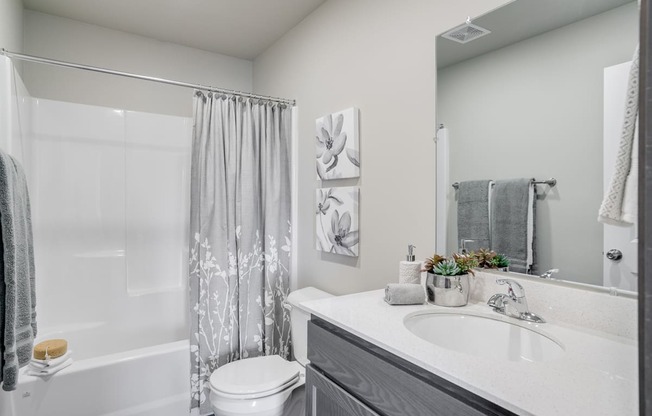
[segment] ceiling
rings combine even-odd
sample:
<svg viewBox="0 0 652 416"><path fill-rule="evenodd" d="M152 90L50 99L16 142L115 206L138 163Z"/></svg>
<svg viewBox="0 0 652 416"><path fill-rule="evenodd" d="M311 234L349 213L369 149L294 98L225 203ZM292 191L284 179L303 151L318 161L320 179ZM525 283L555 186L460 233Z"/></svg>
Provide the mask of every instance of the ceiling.
<svg viewBox="0 0 652 416"><path fill-rule="evenodd" d="M472 19L472 23L490 30L491 33L465 44L460 44L450 40L437 37L437 67L442 68L541 34L635 1L629 0L517 0L479 17Z"/></svg>
<svg viewBox="0 0 652 416"><path fill-rule="evenodd" d="M126 0L23 0L24 8L76 20L113 29L235 57L251 60L260 54L322 4L326 0Z"/></svg>

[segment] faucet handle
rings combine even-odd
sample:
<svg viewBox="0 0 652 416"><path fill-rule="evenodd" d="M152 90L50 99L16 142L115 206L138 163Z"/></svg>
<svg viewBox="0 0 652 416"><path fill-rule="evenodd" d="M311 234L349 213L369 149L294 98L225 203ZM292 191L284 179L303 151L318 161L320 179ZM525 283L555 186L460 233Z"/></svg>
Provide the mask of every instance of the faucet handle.
<svg viewBox="0 0 652 416"><path fill-rule="evenodd" d="M559 273L559 269L557 268L553 269L551 269L540 275L541 278L548 279L553 279L552 275L555 273Z"/></svg>
<svg viewBox="0 0 652 416"><path fill-rule="evenodd" d="M465 254L467 253L466 244L476 242L476 240L472 239L460 239L460 250L461 254Z"/></svg>
<svg viewBox="0 0 652 416"><path fill-rule="evenodd" d="M513 297L517 298L521 298L525 297L525 293L524 289L521 284L511 279L496 279L496 283L500 285L508 285L508 294Z"/></svg>
<svg viewBox="0 0 652 416"><path fill-rule="evenodd" d="M499 294L495 294L488 300L487 304L491 307L495 309L504 309L505 305L504 300L507 295L501 293Z"/></svg>

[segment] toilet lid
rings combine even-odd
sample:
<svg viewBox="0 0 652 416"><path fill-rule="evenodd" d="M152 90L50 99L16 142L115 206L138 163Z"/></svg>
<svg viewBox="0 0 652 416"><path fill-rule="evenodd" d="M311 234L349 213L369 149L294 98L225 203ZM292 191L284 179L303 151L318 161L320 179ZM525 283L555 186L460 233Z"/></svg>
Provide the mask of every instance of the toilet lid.
<svg viewBox="0 0 652 416"><path fill-rule="evenodd" d="M298 379L301 366L296 363L287 361L276 355L244 359L232 362L220 367L214 371L210 378L210 386L218 392L230 395L241 395L245 396L260 395L280 388L292 383Z"/></svg>

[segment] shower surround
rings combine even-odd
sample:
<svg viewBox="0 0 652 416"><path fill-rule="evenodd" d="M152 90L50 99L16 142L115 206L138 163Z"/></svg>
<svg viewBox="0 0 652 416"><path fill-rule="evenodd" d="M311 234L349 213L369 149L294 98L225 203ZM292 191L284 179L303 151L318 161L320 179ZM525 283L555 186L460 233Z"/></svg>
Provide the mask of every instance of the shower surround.
<svg viewBox="0 0 652 416"><path fill-rule="evenodd" d="M17 392L0 392L0 414L11 416L37 416L67 414L92 415L173 415L189 407L187 294L191 119L187 118L76 104L29 97L7 59L0 56L0 117L4 122L0 147L20 160L26 170L32 203L37 286L38 340L56 337L68 338L75 363L47 380L24 375L22 369ZM54 396L73 389L75 397L87 397L82 402L65 393L65 400L54 400ZM171 374L153 371L153 366L166 366ZM115 377L134 379L138 386L119 381ZM142 397L144 384L150 393Z"/></svg>

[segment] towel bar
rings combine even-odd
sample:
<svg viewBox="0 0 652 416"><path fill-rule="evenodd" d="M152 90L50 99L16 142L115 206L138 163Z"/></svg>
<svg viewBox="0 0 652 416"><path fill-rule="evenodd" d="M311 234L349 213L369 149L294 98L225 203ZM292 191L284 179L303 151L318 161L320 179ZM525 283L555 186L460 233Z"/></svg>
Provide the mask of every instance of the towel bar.
<svg viewBox="0 0 652 416"><path fill-rule="evenodd" d="M547 180L545 180L539 181L534 178L531 180L533 184L538 185L542 185L544 184L549 186L552 187L556 186L557 182L556 178L551 178ZM459 182L452 183L452 187L457 190L459 187Z"/></svg>

